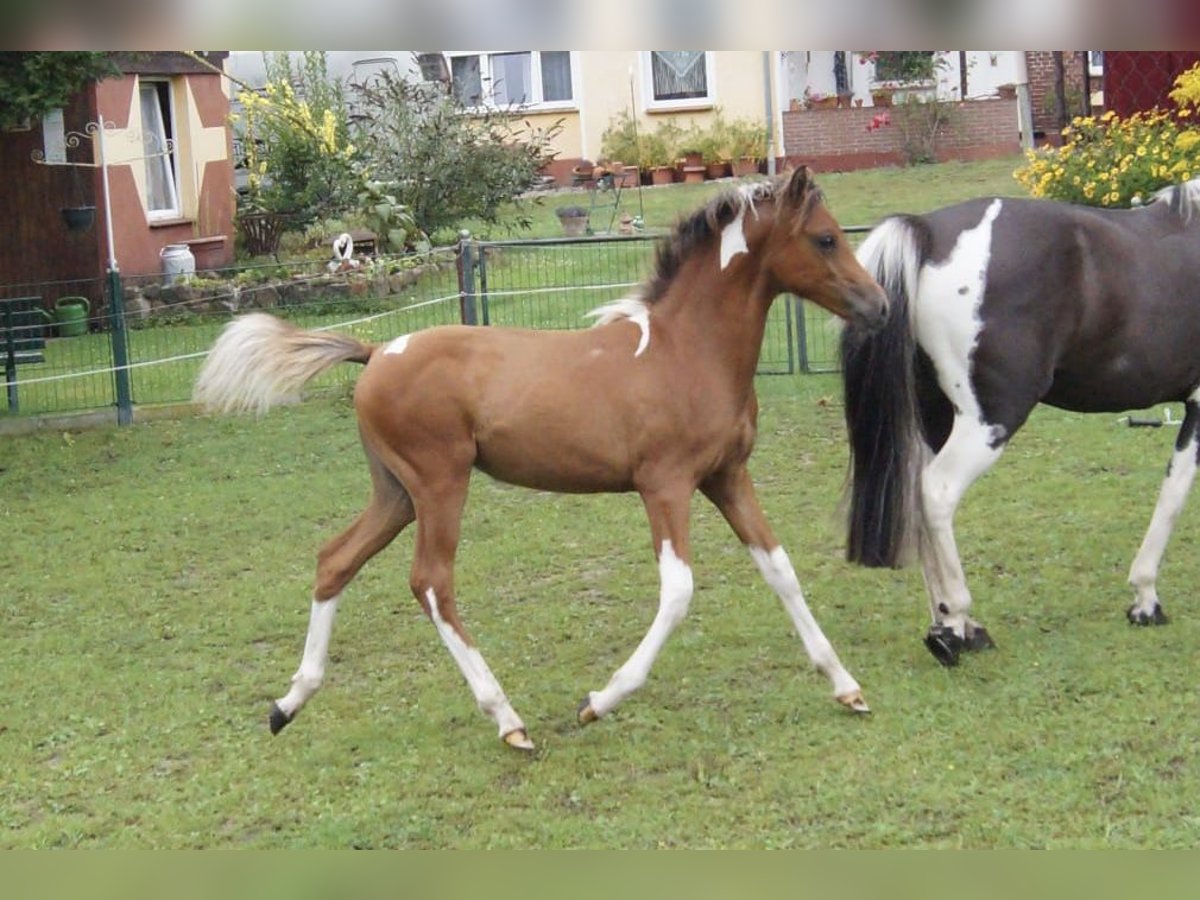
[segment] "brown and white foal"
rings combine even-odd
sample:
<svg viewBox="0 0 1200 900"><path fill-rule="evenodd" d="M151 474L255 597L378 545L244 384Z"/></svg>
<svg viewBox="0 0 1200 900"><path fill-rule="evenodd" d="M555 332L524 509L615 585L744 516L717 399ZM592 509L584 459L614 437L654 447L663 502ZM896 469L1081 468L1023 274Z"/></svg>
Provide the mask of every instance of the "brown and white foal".
<svg viewBox="0 0 1200 900"><path fill-rule="evenodd" d="M231 321L214 346L196 383L196 401L212 409L264 411L337 362L365 363L355 391L355 405L374 489L370 504L352 524L320 550L308 633L300 666L288 693L273 705L269 722L274 733L289 723L322 684L334 616L342 591L363 565L412 522L418 524L409 585L466 679L480 708L494 720L504 741L519 749L533 748L524 725L461 622L456 609L453 570L463 508L473 468L510 483L556 492L638 492L644 502L661 579L658 611L644 639L603 689L588 693L577 714L583 724L607 714L644 683L658 653L687 612L693 591L689 530L689 499L698 488L718 507L791 617L812 662L831 681L835 697L852 711L868 711L860 689L809 611L789 559L763 516L746 465L755 440L757 405L753 382L769 307L778 294L789 290L855 322L878 326L886 316L886 297L858 262L804 168L781 180L748 184L724 194L681 223L658 249L655 271L633 296L601 309L596 327L571 333L461 326L437 327L371 346L348 336L306 331L264 313Z"/></svg>

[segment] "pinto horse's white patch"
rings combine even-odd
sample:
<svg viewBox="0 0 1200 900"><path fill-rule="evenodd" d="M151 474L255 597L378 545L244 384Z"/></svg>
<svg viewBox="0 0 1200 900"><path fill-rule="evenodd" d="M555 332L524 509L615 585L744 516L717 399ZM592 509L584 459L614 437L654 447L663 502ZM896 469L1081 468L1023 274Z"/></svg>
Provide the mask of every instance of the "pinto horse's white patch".
<svg viewBox="0 0 1200 900"><path fill-rule="evenodd" d="M407 347L409 340L411 336L406 334L393 339L387 346L384 351L385 354L393 354L398 355L403 353Z"/></svg>
<svg viewBox="0 0 1200 900"><path fill-rule="evenodd" d="M993 225L1002 208L1002 200L996 199L988 207L980 223L973 228L961 232L948 258L942 263L925 265L920 272L914 311L914 323L918 341L934 362L940 385L959 413L979 419L981 412L970 383L970 360L983 327L980 311L985 291L990 257Z"/></svg>
<svg viewBox="0 0 1200 900"><path fill-rule="evenodd" d="M720 267L723 271L736 255L749 252L744 229L745 206L743 207L734 219L722 229L720 251Z"/></svg>

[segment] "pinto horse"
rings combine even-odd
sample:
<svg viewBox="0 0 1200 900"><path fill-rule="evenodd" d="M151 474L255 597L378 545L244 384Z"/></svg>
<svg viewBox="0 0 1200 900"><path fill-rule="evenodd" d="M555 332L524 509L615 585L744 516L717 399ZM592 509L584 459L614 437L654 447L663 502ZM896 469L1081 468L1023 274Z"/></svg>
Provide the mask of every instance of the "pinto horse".
<svg viewBox="0 0 1200 900"><path fill-rule="evenodd" d="M555 492L639 492L647 515L661 582L657 614L641 643L602 690L590 692L577 710L582 724L603 717L645 682L653 662L688 609L693 590L689 530L689 500L698 487L719 509L789 613L813 664L831 681L835 698L853 711L868 711L860 689L809 612L791 563L762 514L746 465L755 440L757 405L753 382L769 307L777 294L789 290L865 327L878 327L887 313L884 293L862 268L804 168L785 179L751 184L723 194L682 223L659 245L653 274L631 297L599 309L596 327L572 333L443 325L372 346L347 336L306 331L262 313L231 321L213 347L194 389L197 401L213 409L263 411L339 361L364 363L353 398L373 485L372 500L356 521L320 549L308 631L301 662L288 693L272 705L269 721L273 734L288 724L322 684L334 615L343 589L365 563L415 520L417 527L409 587L462 672L481 710L494 720L504 741L517 749L533 749L526 728L460 620L455 603L453 567L470 475L475 468L505 482Z"/></svg>
<svg viewBox="0 0 1200 900"><path fill-rule="evenodd" d="M870 334L852 326L843 331L844 392L852 456L848 558L868 566L899 566L915 542L933 615L925 645L943 665L955 665L962 651L992 647L991 637L971 616L971 600L952 529L954 512L967 488L991 466L1038 402L1078 412L1116 412L1172 401L1185 403L1185 416L1150 524L1128 575L1136 597L1126 616L1135 625L1155 625L1167 622L1155 585L1165 546L1195 475L1200 436L1200 179L1160 191L1142 209L1110 210L1028 199L979 199L923 215L888 217L867 236L857 255L889 294L893 311L886 328Z"/></svg>

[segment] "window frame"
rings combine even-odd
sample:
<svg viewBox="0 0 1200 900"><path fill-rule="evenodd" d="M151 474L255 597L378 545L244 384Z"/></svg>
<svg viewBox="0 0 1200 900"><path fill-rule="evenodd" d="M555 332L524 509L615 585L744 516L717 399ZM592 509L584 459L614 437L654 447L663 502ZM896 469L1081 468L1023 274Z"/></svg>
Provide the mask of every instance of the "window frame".
<svg viewBox="0 0 1200 900"><path fill-rule="evenodd" d="M165 142L157 152L166 152L165 168L172 207L151 208L152 202L149 167L152 163L150 156L154 150L149 140L151 124L146 122L143 113L141 124L146 184L145 204L147 220L150 224L179 221L184 218L180 177L178 137L178 111L175 105L174 79L139 76L138 83L139 112L142 112L142 91L147 88L153 88L159 103L160 122L154 123L154 143ZM163 117L162 101L165 94L167 116ZM161 124L161 131L156 127Z"/></svg>
<svg viewBox="0 0 1200 900"><path fill-rule="evenodd" d="M468 108L506 108L511 104L496 104L492 85L494 80L492 61L493 57L516 54L528 54L530 58L530 83L534 97L523 102L513 102L511 106L532 112L545 111L574 110L578 108L578 89L577 54L573 51L509 50L472 50L468 51L446 51L447 66L452 73L455 60L474 57L478 59L481 85L481 98L478 104L463 103ZM543 96L542 54L549 52L567 52L572 94L569 99L546 101Z"/></svg>
<svg viewBox="0 0 1200 900"><path fill-rule="evenodd" d="M655 97L653 66L653 54L660 51L639 51L643 101L646 112L663 112L710 109L717 105L717 94L715 56L713 51L703 50L706 81L706 95L701 97L660 100Z"/></svg>

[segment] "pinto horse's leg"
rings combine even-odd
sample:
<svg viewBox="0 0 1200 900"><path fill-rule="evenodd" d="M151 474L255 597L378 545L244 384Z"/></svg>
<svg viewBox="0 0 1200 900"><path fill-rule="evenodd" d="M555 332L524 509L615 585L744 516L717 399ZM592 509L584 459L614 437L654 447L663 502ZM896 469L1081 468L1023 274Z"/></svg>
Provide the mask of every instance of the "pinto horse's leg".
<svg viewBox="0 0 1200 900"><path fill-rule="evenodd" d="M528 737L523 721L513 708L496 678L458 617L453 585L453 569L469 475L469 468L462 478L436 492L424 492L418 496L419 517L410 585L414 595L435 626L439 636L467 681L479 708L497 723L501 739L514 748L531 751L535 746Z"/></svg>
<svg viewBox="0 0 1200 900"><path fill-rule="evenodd" d="M1127 617L1132 624L1143 625L1165 624L1167 619L1159 600L1156 588L1157 574L1167 544L1195 477L1200 446L1196 429L1200 421L1200 398L1194 395L1185 403L1185 415L1148 529L1131 567L1129 581L1136 591L1135 602L1127 611Z"/></svg>
<svg viewBox="0 0 1200 900"><path fill-rule="evenodd" d="M926 638L927 649L945 666L956 665L961 649L981 649L993 646L987 632L969 617L971 598L953 534L953 518L958 505L969 486L999 459L1004 445L996 440L992 429L972 415L956 415L948 440L920 475L921 527L919 551L931 608L932 624Z"/></svg>
<svg viewBox="0 0 1200 900"><path fill-rule="evenodd" d="M603 690L590 692L578 708L578 719L583 724L587 724L608 713L644 684L653 664L670 635L686 615L693 592L693 578L690 563L688 521L691 487L656 493L643 492L642 497L651 524L652 538L658 560L660 579L659 608L648 631L631 656L613 675Z"/></svg>
<svg viewBox="0 0 1200 900"><path fill-rule="evenodd" d="M374 460L372 466L374 493L371 503L349 528L325 544L320 551L309 626L300 667L293 677L291 689L285 696L272 704L269 720L271 732L276 734L289 723L320 687L323 681L330 637L340 593L369 559L389 544L402 529L414 520L414 511L411 499L403 486Z"/></svg>
<svg viewBox="0 0 1200 900"><path fill-rule="evenodd" d="M763 577L781 600L793 623L814 666L831 681L835 698L853 712L866 713L869 709L858 683L843 665L806 604L799 581L788 556L771 529L762 511L748 471L742 464L715 475L701 485L701 489L727 520L734 532L746 547Z"/></svg>

